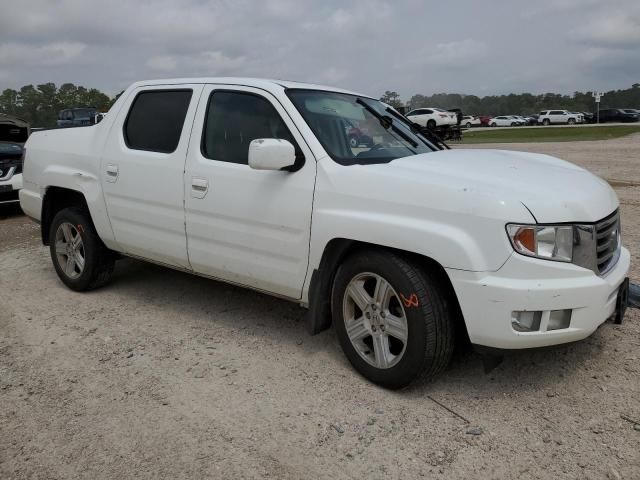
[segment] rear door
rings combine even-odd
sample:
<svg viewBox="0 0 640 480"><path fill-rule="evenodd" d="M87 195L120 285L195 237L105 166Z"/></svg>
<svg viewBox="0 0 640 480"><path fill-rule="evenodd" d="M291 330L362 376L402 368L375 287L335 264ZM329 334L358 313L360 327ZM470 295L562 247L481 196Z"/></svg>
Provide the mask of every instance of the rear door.
<svg viewBox="0 0 640 480"><path fill-rule="evenodd" d="M264 90L239 86L207 86L203 92L201 105L196 116L185 172L186 208L186 224L190 262L196 272L292 298L300 298L308 263L310 228L316 169L315 159L287 112L276 98ZM254 170L248 166L248 150L250 142L258 138L281 138L293 143L299 156L304 154L305 164L296 172Z"/></svg>
<svg viewBox="0 0 640 480"><path fill-rule="evenodd" d="M130 93L110 130L101 161L102 184L110 221L118 244L126 253L174 266L189 268L184 219L184 186L183 182L185 162L193 120L203 85L189 84L140 87Z"/></svg>

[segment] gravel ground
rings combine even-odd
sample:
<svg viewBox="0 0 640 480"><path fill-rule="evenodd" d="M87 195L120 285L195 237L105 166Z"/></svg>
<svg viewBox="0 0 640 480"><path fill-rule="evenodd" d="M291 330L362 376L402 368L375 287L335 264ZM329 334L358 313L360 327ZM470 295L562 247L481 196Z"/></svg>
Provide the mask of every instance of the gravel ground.
<svg viewBox="0 0 640 480"><path fill-rule="evenodd" d="M489 374L484 374L478 355L459 352L450 368L435 381L392 393L367 383L350 368L331 330L310 338L304 327L304 311L293 304L234 287L131 260L120 261L113 284L85 295L69 291L57 280L46 250L39 242L39 229L15 209L0 209L0 290L4 299L0 308L0 478L32 479L79 478L284 478L581 478L640 479L640 424L640 375L640 310L629 310L622 326L607 323L585 341L555 348L514 353ZM640 279L640 136L602 142L523 144L497 147L549 153L585 166L610 181L621 198L625 240L634 260L632 278Z"/></svg>

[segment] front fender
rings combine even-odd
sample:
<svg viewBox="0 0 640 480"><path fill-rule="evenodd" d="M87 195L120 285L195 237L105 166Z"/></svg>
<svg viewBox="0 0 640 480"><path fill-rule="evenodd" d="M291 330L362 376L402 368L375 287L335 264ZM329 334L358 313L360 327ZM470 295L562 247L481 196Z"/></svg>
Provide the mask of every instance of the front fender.
<svg viewBox="0 0 640 480"><path fill-rule="evenodd" d="M387 171L358 166L344 167L322 160L319 166L314 201L310 248L309 273L318 269L324 250L331 240L338 238L352 240L415 253L430 258L445 268L470 271L496 271L505 263L513 251L505 230L506 220L525 223L536 221L521 202L510 201L441 182L434 178L430 185L422 179L395 178L391 167ZM303 292L303 301L308 298L308 284Z"/></svg>

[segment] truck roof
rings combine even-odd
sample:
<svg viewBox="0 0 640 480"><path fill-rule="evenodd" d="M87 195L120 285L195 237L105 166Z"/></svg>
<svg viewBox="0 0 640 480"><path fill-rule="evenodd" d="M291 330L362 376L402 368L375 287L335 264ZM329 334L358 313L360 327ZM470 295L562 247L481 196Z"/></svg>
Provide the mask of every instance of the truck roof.
<svg viewBox="0 0 640 480"><path fill-rule="evenodd" d="M293 88L317 90L327 91L350 94L371 98L369 95L362 95L358 93L334 87L292 81L275 79L244 77L197 77L193 78L177 78L148 80L136 82L130 87L139 87L155 85L205 84L221 84L246 86L260 88L269 91Z"/></svg>

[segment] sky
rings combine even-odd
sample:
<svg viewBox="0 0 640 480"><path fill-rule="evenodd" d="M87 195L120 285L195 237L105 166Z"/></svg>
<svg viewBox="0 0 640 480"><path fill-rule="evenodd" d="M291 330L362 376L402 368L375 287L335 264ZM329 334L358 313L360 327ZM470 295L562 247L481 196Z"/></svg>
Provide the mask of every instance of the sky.
<svg viewBox="0 0 640 480"><path fill-rule="evenodd" d="M428 95L441 92L485 95L529 92L534 93L624 89L640 81L640 0L322 0L22 0L0 0L0 90L29 84L69 82L102 90L111 96L137 80L197 76L254 76L302 81L338 86L376 97L392 89L406 101L415 93Z"/></svg>

